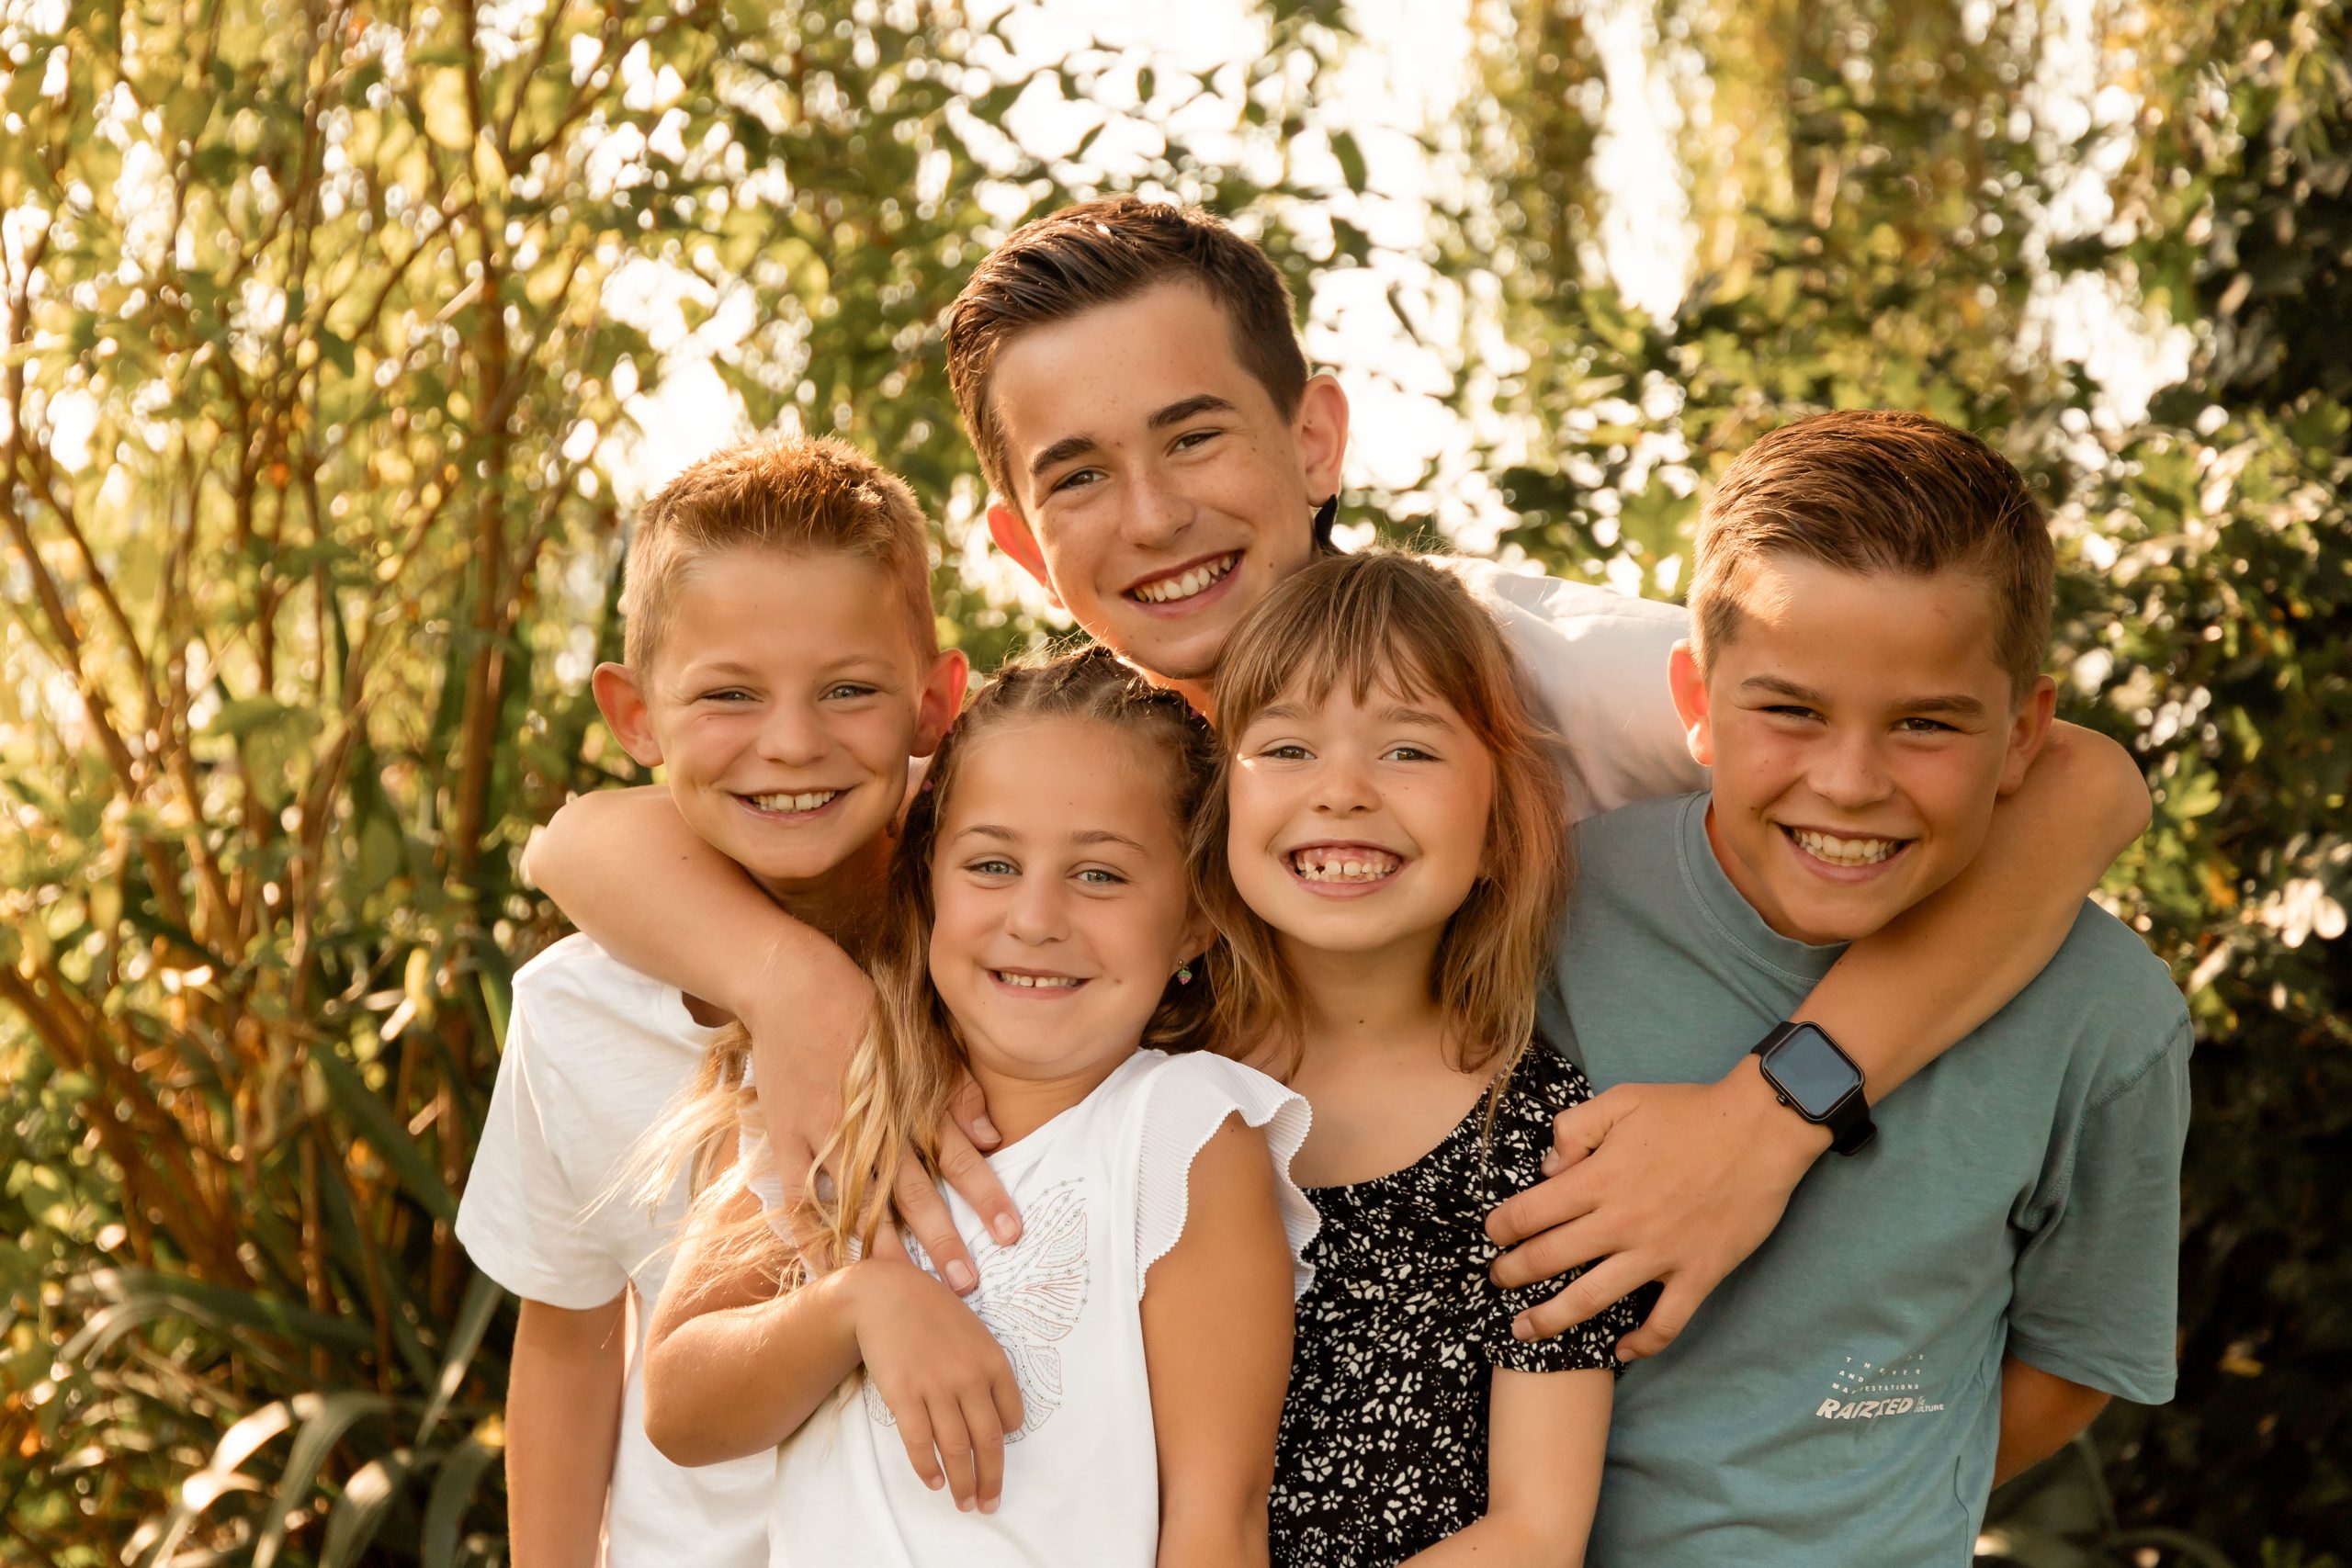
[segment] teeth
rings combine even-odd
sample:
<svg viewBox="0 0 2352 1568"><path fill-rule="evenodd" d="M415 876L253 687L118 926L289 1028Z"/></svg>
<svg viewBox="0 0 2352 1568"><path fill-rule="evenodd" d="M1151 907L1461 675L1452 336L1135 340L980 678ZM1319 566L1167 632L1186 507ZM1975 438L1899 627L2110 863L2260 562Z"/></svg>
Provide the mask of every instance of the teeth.
<svg viewBox="0 0 2352 1568"><path fill-rule="evenodd" d="M1157 580L1135 590L1135 596L1148 603L1161 604L1181 601L1201 592L1222 578L1235 564L1238 555L1228 555L1218 559L1195 568L1178 577Z"/></svg>
<svg viewBox="0 0 2352 1568"><path fill-rule="evenodd" d="M773 794L751 796L753 804L763 810L783 813L792 813L810 811L824 806L841 793L838 789L814 792Z"/></svg>
<svg viewBox="0 0 2352 1568"><path fill-rule="evenodd" d="M1792 836L1808 852L1829 863L1844 866L1861 866L1882 863L1904 846L1904 840L1871 838L1845 839L1810 830L1797 829Z"/></svg>
<svg viewBox="0 0 2352 1568"><path fill-rule="evenodd" d="M1393 874L1402 864L1399 858L1378 851L1358 850L1345 855L1310 850L1293 854L1292 867L1303 879L1315 882L1374 882Z"/></svg>
<svg viewBox="0 0 2352 1568"><path fill-rule="evenodd" d="M990 971L997 979L1018 987L1057 989L1075 987L1080 982L1075 976L1027 975L1001 971Z"/></svg>

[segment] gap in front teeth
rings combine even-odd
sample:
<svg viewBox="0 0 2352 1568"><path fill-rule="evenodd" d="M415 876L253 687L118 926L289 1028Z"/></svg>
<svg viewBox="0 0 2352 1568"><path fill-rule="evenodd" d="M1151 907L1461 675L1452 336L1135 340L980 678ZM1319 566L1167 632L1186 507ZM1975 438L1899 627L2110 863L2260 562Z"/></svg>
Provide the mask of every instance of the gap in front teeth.
<svg viewBox="0 0 2352 1568"><path fill-rule="evenodd" d="M1808 852L1826 863L1847 867L1857 867L1882 863L1904 847L1906 840L1871 838L1845 839L1808 830L1793 829L1792 835Z"/></svg>
<svg viewBox="0 0 2352 1568"><path fill-rule="evenodd" d="M1293 869L1302 879L1321 882L1365 882L1381 879L1393 873L1401 863L1394 857L1378 856L1368 859L1363 858L1313 862L1293 857Z"/></svg>
<svg viewBox="0 0 2352 1568"><path fill-rule="evenodd" d="M1238 558L1238 555L1230 555L1193 569L1179 577L1159 580L1134 590L1136 597L1147 603L1168 603L1188 598L1204 591L1230 570Z"/></svg>
<svg viewBox="0 0 2352 1568"><path fill-rule="evenodd" d="M1013 986L1027 988L1072 988L1079 983L1075 977L1064 976L1017 975L1000 971L992 972L997 979Z"/></svg>
<svg viewBox="0 0 2352 1568"><path fill-rule="evenodd" d="M814 810L829 803L842 792L838 790L763 795L751 796L753 805L763 810L783 813L794 813Z"/></svg>

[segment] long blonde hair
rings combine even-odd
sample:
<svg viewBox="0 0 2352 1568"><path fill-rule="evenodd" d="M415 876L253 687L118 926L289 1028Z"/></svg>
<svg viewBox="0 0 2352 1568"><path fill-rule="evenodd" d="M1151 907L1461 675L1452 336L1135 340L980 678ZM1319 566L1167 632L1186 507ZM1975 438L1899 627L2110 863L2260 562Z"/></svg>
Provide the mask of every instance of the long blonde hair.
<svg viewBox="0 0 2352 1568"><path fill-rule="evenodd" d="M839 1173L833 1191L820 1194L801 1172L782 1173L788 1201L805 1205L802 1228L821 1233L827 1256L811 1263L831 1268L869 1247L888 1218L890 1193L910 1149L935 1178L937 1140L967 1066L961 1034L930 979L927 953L934 910L931 863L933 842L962 777L962 761L978 739L1015 721L1062 718L1105 725L1143 740L1164 759L1169 805L1179 844L1205 796L1216 750L1209 728L1179 695L1149 684L1102 648L1009 664L970 699L936 753L893 850L884 912L867 959L876 998L868 1030L844 1073L842 1119L817 1160ZM669 1191L682 1165L694 1168L697 1191L688 1227L708 1247L727 1248L730 1258L763 1249L769 1217L729 1228L717 1218L748 1182L748 1155L729 1172L717 1171L714 1157L729 1130L757 1131L756 1103L746 1077L749 1037L735 1024L717 1038L694 1096L650 1138L669 1156L650 1191ZM1174 1053L1209 1045L1222 956L1214 951L1193 961L1191 985L1170 980L1140 1043Z"/></svg>
<svg viewBox="0 0 2352 1568"><path fill-rule="evenodd" d="M1269 1047L1295 1071L1304 1032L1304 1001L1271 927L1243 900L1227 866L1228 798L1239 738L1262 709L1290 694L1318 705L1343 682L1360 703L1377 686L1449 704L1492 758L1495 784L1481 876L1444 928L1430 975L1431 996L1441 1005L1446 1046L1463 1071L1495 1065L1489 1114L1534 1032L1536 995L1550 968L1555 928L1572 884L1565 749L1541 718L1527 679L1495 621L1453 575L1408 554L1380 550L1319 558L1279 585L1234 630L1216 678L1221 743L1209 798L1194 823L1193 856L1202 906L1227 940L1227 969L1218 991L1217 1034L1238 1050Z"/></svg>

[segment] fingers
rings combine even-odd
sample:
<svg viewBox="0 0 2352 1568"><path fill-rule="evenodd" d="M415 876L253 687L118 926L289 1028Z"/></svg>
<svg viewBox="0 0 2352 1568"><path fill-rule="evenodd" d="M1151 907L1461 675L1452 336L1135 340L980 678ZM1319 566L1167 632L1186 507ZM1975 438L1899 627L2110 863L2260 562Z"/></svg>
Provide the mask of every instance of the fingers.
<svg viewBox="0 0 2352 1568"><path fill-rule="evenodd" d="M1621 1255L1610 1258L1577 1277L1549 1299L1520 1314L1513 1321L1514 1337L1528 1340L1550 1338L1588 1320L1654 1277L1644 1266Z"/></svg>
<svg viewBox="0 0 2352 1568"><path fill-rule="evenodd" d="M947 1486L959 1510L967 1512L975 1506L976 1472L973 1444L960 1404L952 1398L942 1398L929 1408L933 1423L933 1436Z"/></svg>
<svg viewBox="0 0 2352 1568"><path fill-rule="evenodd" d="M1001 1360L1000 1365L992 1371L988 1387L1001 1429L1008 1434L1020 1431L1025 1421L1025 1410L1018 1382L1008 1360Z"/></svg>
<svg viewBox="0 0 2352 1568"><path fill-rule="evenodd" d="M893 1186L893 1203L903 1224L912 1232L949 1287L960 1294L968 1293L978 1284L978 1274L942 1196L916 1161L903 1160Z"/></svg>
<svg viewBox="0 0 2352 1568"><path fill-rule="evenodd" d="M1620 1361L1630 1362L1658 1353L1677 1338L1708 1292L1689 1275L1678 1274L1668 1281L1665 1290L1645 1321L1635 1330L1621 1338L1615 1350Z"/></svg>
<svg viewBox="0 0 2352 1568"><path fill-rule="evenodd" d="M1000 1245L1010 1246L1022 1235L1019 1214L991 1167L960 1128L951 1125L941 1133L938 1157L941 1177L979 1214L989 1232Z"/></svg>
<svg viewBox="0 0 2352 1568"><path fill-rule="evenodd" d="M821 1216L809 1196L816 1178L812 1149L796 1134L785 1134L769 1145L782 1190L783 1218L797 1250L805 1258L822 1258L828 1234Z"/></svg>
<svg viewBox="0 0 2352 1568"><path fill-rule="evenodd" d="M1546 1177L1554 1176L1569 1169L1599 1148L1622 1111L1626 1098L1623 1085L1565 1110L1554 1117L1554 1147L1547 1152L1540 1167Z"/></svg>
<svg viewBox="0 0 2352 1568"><path fill-rule="evenodd" d="M912 1267L912 1259L896 1225L887 1224L877 1227L868 1257L907 1263Z"/></svg>
<svg viewBox="0 0 2352 1568"><path fill-rule="evenodd" d="M1588 1216L1542 1232L1496 1258L1490 1267L1490 1277L1502 1288L1516 1288L1552 1280L1622 1248L1612 1244L1623 1238L1603 1235L1602 1223Z"/></svg>
<svg viewBox="0 0 2352 1568"><path fill-rule="evenodd" d="M959 1404L972 1445L975 1487L974 1495L978 1510L984 1514L995 1512L1001 1493L1005 1428L1001 1424L990 1389L984 1385L966 1395Z"/></svg>
<svg viewBox="0 0 2352 1568"><path fill-rule="evenodd" d="M1509 1247L1585 1216L1597 1207L1597 1195L1588 1173L1570 1170L1551 1177L1511 1196L1490 1212L1486 1225L1487 1235L1498 1245ZM1545 1275L1530 1273L1521 1283Z"/></svg>
<svg viewBox="0 0 2352 1568"><path fill-rule="evenodd" d="M933 1433L922 1403L917 1399L909 1398L891 1405L900 1437L913 1469L927 1488L936 1491L945 1483L945 1473L935 1460Z"/></svg>
<svg viewBox="0 0 2352 1568"><path fill-rule="evenodd" d="M1001 1134L989 1119L985 1097L976 1079L967 1070L959 1089L950 1104L949 1112L952 1122L980 1150L992 1151L1001 1143Z"/></svg>

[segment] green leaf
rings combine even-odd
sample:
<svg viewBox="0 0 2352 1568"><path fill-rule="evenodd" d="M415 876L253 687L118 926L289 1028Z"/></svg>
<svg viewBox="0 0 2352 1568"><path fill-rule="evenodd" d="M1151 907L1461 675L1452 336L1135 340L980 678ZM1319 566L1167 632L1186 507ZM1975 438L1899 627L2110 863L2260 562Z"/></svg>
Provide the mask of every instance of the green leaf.
<svg viewBox="0 0 2352 1568"><path fill-rule="evenodd" d="M482 1479L503 1456L503 1442L485 1442L483 1429L479 1428L452 1450L442 1464L425 1506L422 1534L421 1568L459 1568L459 1546L464 1522Z"/></svg>
<svg viewBox="0 0 2352 1568"><path fill-rule="evenodd" d="M454 1224L458 1203L433 1163L378 1095L368 1089L352 1063L345 1059L335 1043L328 1043L312 1049L308 1061L323 1081L333 1100L380 1157L394 1170L410 1194L435 1217Z"/></svg>

